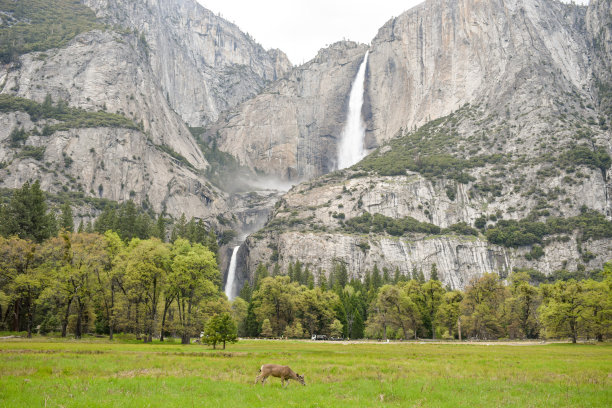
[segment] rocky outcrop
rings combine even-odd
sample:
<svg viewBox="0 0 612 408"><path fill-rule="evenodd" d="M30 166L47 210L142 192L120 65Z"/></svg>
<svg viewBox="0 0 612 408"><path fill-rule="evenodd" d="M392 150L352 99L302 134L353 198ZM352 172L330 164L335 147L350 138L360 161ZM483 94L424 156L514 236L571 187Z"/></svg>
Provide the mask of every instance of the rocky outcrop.
<svg viewBox="0 0 612 408"><path fill-rule="evenodd" d="M368 130L379 143L392 138L400 128L409 129L450 113L466 103L473 103L479 100L505 101L508 93L527 81L532 81L532 86L541 86L537 78L551 69L574 88L581 90L589 81L588 49L584 32L584 16L586 9L550 0L428 0L385 24L372 42L370 57L367 92L370 99L371 117Z"/></svg>
<svg viewBox="0 0 612 408"><path fill-rule="evenodd" d="M172 108L191 126L201 126L217 119L222 112L255 95L269 82L283 77L291 67L289 60L280 50L267 51L236 26L201 6L194 0L148 0L142 1L120 0L83 0L84 4L95 10L98 16L113 24L121 26L130 31L135 30L148 48L148 62L163 93Z"/></svg>
<svg viewBox="0 0 612 408"><path fill-rule="evenodd" d="M350 42L339 42L319 52L313 60L295 69L286 77L269 86L256 97L247 101L228 113L208 130L209 141L215 140L220 149L233 155L244 165L261 173L279 176L286 180L302 180L326 173L334 169L337 155L336 147L345 121L351 84L366 51L366 46Z"/></svg>
<svg viewBox="0 0 612 408"><path fill-rule="evenodd" d="M223 195L210 186L200 174L209 166L183 121L169 106L151 70L146 63L146 50L137 35L93 31L78 36L64 48L23 55L17 65L5 67L0 71L0 92L30 99L42 103L48 94L56 102L62 99L70 106L90 111L103 110L124 115L140 126L141 130L100 127L59 131L47 136L39 136L46 121L32 122L24 112L11 112L0 114L0 120L3 124L0 134L0 159L7 167L2 170L2 187L19 187L27 179L40 178L42 188L51 192L78 190L92 196L119 201L131 199L139 203L146 203L159 213L165 206L169 214L177 216L184 212L187 216L210 217L225 208ZM19 156L20 149L10 148L8 140L10 132L18 127L32 134L25 142L25 146L46 147L42 160Z"/></svg>
<svg viewBox="0 0 612 408"><path fill-rule="evenodd" d="M503 248L492 246L481 240L455 236L397 238L377 236L367 236L314 232L303 233L293 232L282 232L271 241L251 237L247 242L248 257L246 266L250 270L254 270L260 261L272 258L274 248L278 248L278 252L283 254L279 263L282 270L287 270L290 262L300 261L311 270L321 269L326 275L333 270L335 264L341 263L346 266L351 278L361 279L376 266L380 269L386 268L393 274L396 269L403 275L408 275L414 270L422 270L427 278L434 263L440 272L439 277L444 284L454 288L464 288L473 277L494 271L505 277L511 269L511 261Z"/></svg>

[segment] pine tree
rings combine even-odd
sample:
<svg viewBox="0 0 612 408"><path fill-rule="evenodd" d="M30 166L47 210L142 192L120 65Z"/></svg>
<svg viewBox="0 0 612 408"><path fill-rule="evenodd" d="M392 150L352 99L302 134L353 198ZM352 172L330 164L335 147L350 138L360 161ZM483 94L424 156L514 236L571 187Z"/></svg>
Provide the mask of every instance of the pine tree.
<svg viewBox="0 0 612 408"><path fill-rule="evenodd" d="M167 241L166 240L166 225L168 220L165 217L165 212L161 212L157 218L155 235L156 236L163 242Z"/></svg>
<svg viewBox="0 0 612 408"><path fill-rule="evenodd" d="M424 283L425 281L425 277L422 269L419 269L418 273L417 280L419 283Z"/></svg>
<svg viewBox="0 0 612 408"><path fill-rule="evenodd" d="M29 239L37 242L41 242L51 236L55 235L57 229L56 225L56 221L53 215L47 211L47 205L45 196L40 187L39 181L35 181L31 186L29 182L24 183L23 187L14 191L11 200L7 206L3 208L2 217L0 220L0 230L4 236L16 235L23 239Z"/></svg>
<svg viewBox="0 0 612 408"><path fill-rule="evenodd" d="M250 302L247 311L247 315L245 321L245 325L247 336L252 337L258 337L260 333L260 327L255 315L253 302Z"/></svg>
<svg viewBox="0 0 612 408"><path fill-rule="evenodd" d="M398 267L396 267L394 275L393 283L396 284L400 282L401 276L400 271Z"/></svg>
<svg viewBox="0 0 612 408"><path fill-rule="evenodd" d="M73 232L74 228L74 223L72 211L71 207L68 203L64 203L61 207L60 227L68 232Z"/></svg>
<svg viewBox="0 0 612 408"><path fill-rule="evenodd" d="M434 280L439 281L437 265L436 263L432 263L430 274L430 280Z"/></svg>
<svg viewBox="0 0 612 408"><path fill-rule="evenodd" d="M272 276L274 277L282 275L281 274L281 271L280 266L277 262L274 266L271 277Z"/></svg>
<svg viewBox="0 0 612 408"><path fill-rule="evenodd" d="M372 273L372 286L374 290L378 290L382 285L382 281L381 277L380 272L376 264L375 263Z"/></svg>
<svg viewBox="0 0 612 408"><path fill-rule="evenodd" d="M387 267L383 267L383 284L387 284L391 283L391 280L389 270Z"/></svg>
<svg viewBox="0 0 612 408"><path fill-rule="evenodd" d="M239 296L239 297L243 299L247 302L251 302L252 292L252 288L249 282L247 280L244 285L240 291Z"/></svg>

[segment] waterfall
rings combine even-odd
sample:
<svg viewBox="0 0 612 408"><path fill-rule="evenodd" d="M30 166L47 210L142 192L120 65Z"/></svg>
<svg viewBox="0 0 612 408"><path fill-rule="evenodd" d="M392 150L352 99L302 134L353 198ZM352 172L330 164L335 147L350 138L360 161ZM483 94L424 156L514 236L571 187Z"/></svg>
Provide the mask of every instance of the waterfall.
<svg viewBox="0 0 612 408"><path fill-rule="evenodd" d="M234 289L235 277L237 260L237 256L240 246L234 246L233 250L228 271L226 283L224 291L229 300L231 300L235 297L233 293Z"/></svg>
<svg viewBox="0 0 612 408"><path fill-rule="evenodd" d="M362 109L364 97L364 90L365 74L369 51L367 51L352 85L349 100L349 111L346 123L341 135L341 139L338 148L338 170L349 167L360 161L366 155L364 147L365 125L362 118Z"/></svg>

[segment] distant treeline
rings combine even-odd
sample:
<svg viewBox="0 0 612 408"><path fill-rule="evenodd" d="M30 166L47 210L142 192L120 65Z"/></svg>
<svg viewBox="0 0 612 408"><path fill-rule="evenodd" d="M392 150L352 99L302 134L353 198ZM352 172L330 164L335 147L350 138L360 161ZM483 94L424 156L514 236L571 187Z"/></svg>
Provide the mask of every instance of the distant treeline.
<svg viewBox="0 0 612 408"><path fill-rule="evenodd" d="M506 284L495 274L487 274L470 282L464 291L445 288L438 278L438 269L434 263L430 272L431 279L426 280L422 271L415 270L408 276L401 275L397 269L392 275L386 268L382 272L376 267L366 274L364 281L353 279L349 281L346 268L338 263L327 279L325 272L317 271L317 276L298 262L290 265L286 274L282 274L278 265L270 272L261 264L256 271L253 288L247 283L234 303L247 310L245 321L239 328L239 335L271 337L306 337L315 333L347 338L403 339L422 338L453 339L498 339L502 338L525 339L569 337L575 341L579 338L603 340L612 337L612 261L597 276L600 280L588 279L576 280L580 273L559 273L556 277L562 279L551 283L537 284L547 278L535 271L518 271L511 274Z"/></svg>
<svg viewBox="0 0 612 408"><path fill-rule="evenodd" d="M135 209L133 203L117 207L107 206L97 221L74 233L69 205L65 204L59 217L47 211L44 195L37 184L27 184L15 191L10 202L0 207L0 292L0 330L46 333L79 337L86 333L108 334L129 333L146 341L170 335L181 337L184 342L204 331L206 342L232 341L233 336L304 338L316 334L355 339L361 338L398 339L427 338L458 339L538 338L557 337L608 339L612 334L612 261L599 271L559 271L550 276L531 270L513 272L506 281L492 273L472 280L463 292L442 285L435 263L428 273L415 269L407 276L376 266L366 273L363 280L349 279L353 275L339 262L332 271L313 270L299 262L292 263L284 272L277 263L269 270L263 263L231 304L221 291L221 275L216 262L217 242L214 233L199 222L181 217L173 226L170 243L165 243L150 232L166 230L163 216L155 222ZM377 229L378 219L364 219L359 223ZM379 228L390 228L382 222Z"/></svg>

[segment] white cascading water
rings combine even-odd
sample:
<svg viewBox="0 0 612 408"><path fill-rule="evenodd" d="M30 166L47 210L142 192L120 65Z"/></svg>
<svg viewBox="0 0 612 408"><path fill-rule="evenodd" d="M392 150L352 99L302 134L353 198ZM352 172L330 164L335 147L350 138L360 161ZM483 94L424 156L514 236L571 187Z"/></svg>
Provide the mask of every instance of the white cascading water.
<svg viewBox="0 0 612 408"><path fill-rule="evenodd" d="M229 300L233 300L234 296L233 292L234 288L235 277L237 260L237 256L240 246L234 246L233 250L228 271L227 279L224 291Z"/></svg>
<svg viewBox="0 0 612 408"><path fill-rule="evenodd" d="M364 92L365 74L369 51L367 51L361 64L352 86L349 101L349 111L346 123L341 135L341 139L338 148L338 169L343 169L352 166L364 158L366 154L364 146L365 124L362 118L362 109L364 97Z"/></svg>

